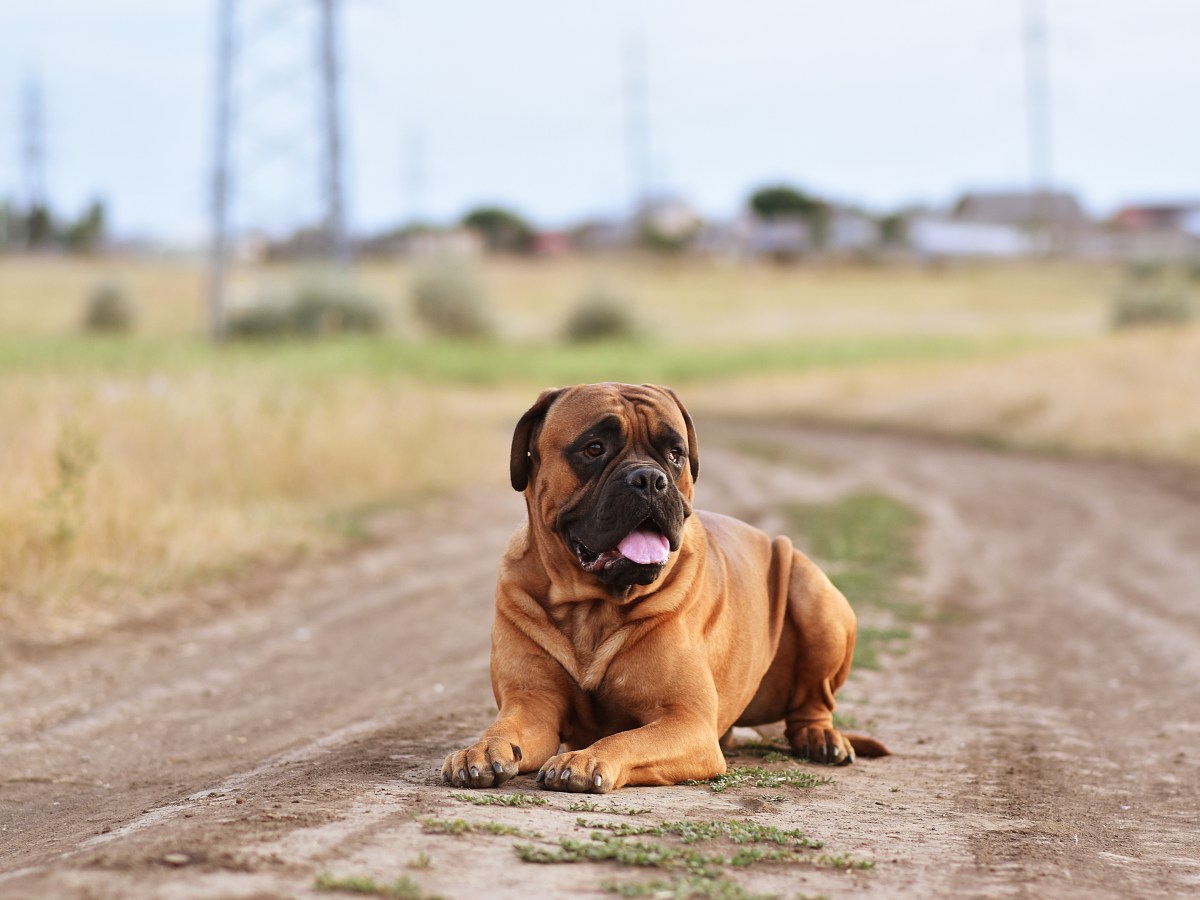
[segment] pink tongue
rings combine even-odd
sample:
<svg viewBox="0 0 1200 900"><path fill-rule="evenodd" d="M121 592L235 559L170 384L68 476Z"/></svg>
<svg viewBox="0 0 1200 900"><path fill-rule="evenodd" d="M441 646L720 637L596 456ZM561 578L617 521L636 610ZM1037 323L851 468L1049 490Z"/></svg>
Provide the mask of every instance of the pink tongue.
<svg viewBox="0 0 1200 900"><path fill-rule="evenodd" d="M666 537L658 532L647 530L635 530L628 535L619 543L618 548L622 555L634 562L640 564L651 564L664 562L668 559L669 551L669 543Z"/></svg>

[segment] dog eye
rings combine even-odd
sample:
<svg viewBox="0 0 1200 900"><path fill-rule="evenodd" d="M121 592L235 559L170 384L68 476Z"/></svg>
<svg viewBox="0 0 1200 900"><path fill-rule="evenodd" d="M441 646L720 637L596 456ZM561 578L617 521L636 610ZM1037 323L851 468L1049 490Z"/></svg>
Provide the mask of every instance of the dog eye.
<svg viewBox="0 0 1200 900"><path fill-rule="evenodd" d="M668 455L671 462L676 465L680 465L682 462L684 454L682 448L677 447L671 449Z"/></svg>
<svg viewBox="0 0 1200 900"><path fill-rule="evenodd" d="M594 441L583 448L584 455L593 459L598 458L604 454L604 445L598 441Z"/></svg>

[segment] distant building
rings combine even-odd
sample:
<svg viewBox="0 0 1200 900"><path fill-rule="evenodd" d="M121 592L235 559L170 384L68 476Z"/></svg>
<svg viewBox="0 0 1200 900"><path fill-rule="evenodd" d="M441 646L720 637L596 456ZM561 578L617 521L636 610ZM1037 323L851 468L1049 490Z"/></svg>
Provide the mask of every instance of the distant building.
<svg viewBox="0 0 1200 900"><path fill-rule="evenodd" d="M1016 258L1031 252L1034 243L1027 231L1016 225L966 221L934 214L923 213L912 216L906 222L905 233L909 248L919 257L934 259L951 258L981 259L990 258Z"/></svg>
<svg viewBox="0 0 1200 900"><path fill-rule="evenodd" d="M691 205L678 198L665 197L647 201L639 208L636 218L640 232L651 232L660 238L672 241L685 242L691 239L703 225L703 219Z"/></svg>
<svg viewBox="0 0 1200 900"><path fill-rule="evenodd" d="M877 249L881 241L880 227L877 221L869 216L856 210L843 207L834 207L830 211L825 230L823 249L836 253L862 253Z"/></svg>
<svg viewBox="0 0 1200 900"><path fill-rule="evenodd" d="M953 208L952 217L959 221L1025 227L1048 223L1063 225L1082 225L1089 219L1073 194L1059 191L1009 191L1005 192L970 192L962 195Z"/></svg>
<svg viewBox="0 0 1200 900"><path fill-rule="evenodd" d="M792 261L812 251L814 243L810 227L804 220L797 217L780 217L766 221L752 216L746 236L748 255L769 257L778 261Z"/></svg>
<svg viewBox="0 0 1200 900"><path fill-rule="evenodd" d="M576 248L586 252L597 252L621 250L629 248L635 243L637 236L635 224L627 220L593 220L582 223L571 230L571 238Z"/></svg>
<svg viewBox="0 0 1200 900"><path fill-rule="evenodd" d="M539 232L534 238L532 250L538 256L552 256L563 255L570 252L573 248L571 236L564 232Z"/></svg>

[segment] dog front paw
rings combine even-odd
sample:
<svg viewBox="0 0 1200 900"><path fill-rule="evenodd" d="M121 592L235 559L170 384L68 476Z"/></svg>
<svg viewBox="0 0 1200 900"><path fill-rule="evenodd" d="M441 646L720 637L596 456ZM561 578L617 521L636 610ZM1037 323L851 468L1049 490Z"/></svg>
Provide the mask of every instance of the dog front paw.
<svg viewBox="0 0 1200 900"><path fill-rule="evenodd" d="M479 742L469 748L452 753L446 759L442 768L442 778L444 783L460 787L480 788L499 787L517 774L523 754L520 747L508 741L493 739Z"/></svg>
<svg viewBox="0 0 1200 900"><path fill-rule="evenodd" d="M855 753L850 741L835 728L831 726L812 725L798 729L793 733L789 733L789 740L796 756L809 761L834 765L847 765L855 761Z"/></svg>
<svg viewBox="0 0 1200 900"><path fill-rule="evenodd" d="M544 789L571 792L582 792L605 793L614 789L616 776L612 766L605 763L594 753L585 750L569 752L552 757L543 764L537 776L537 780Z"/></svg>

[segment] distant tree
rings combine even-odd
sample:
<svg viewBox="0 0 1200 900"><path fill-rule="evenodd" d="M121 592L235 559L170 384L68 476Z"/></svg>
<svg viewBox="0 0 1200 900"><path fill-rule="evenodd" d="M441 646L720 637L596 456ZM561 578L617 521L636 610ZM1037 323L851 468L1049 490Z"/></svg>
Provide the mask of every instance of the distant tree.
<svg viewBox="0 0 1200 900"><path fill-rule="evenodd" d="M26 217L26 226L25 230L27 245L30 249L38 249L48 246L54 242L56 236L53 218L49 208L43 204L35 204L29 210Z"/></svg>
<svg viewBox="0 0 1200 900"><path fill-rule="evenodd" d="M480 233L491 251L525 253L532 251L536 234L532 226L524 219L514 212L500 207L480 207L468 213L462 220L462 225Z"/></svg>
<svg viewBox="0 0 1200 900"><path fill-rule="evenodd" d="M786 185L776 185L762 188L754 192L749 199L750 208L759 216L766 219L797 217L808 219L818 212L828 209L824 201Z"/></svg>
<svg viewBox="0 0 1200 900"><path fill-rule="evenodd" d="M773 185L756 190L749 198L749 206L754 213L763 219L772 220L787 218L800 218L808 224L815 245L819 247L824 245L827 235L830 210L828 205L825 201L787 185Z"/></svg>
<svg viewBox="0 0 1200 900"><path fill-rule="evenodd" d="M97 200L92 202L79 219L69 225L65 235L68 248L73 252L86 253L94 252L103 242L106 236L106 212L104 202Z"/></svg>
<svg viewBox="0 0 1200 900"><path fill-rule="evenodd" d="M883 243L887 245L894 245L903 243L906 238L907 224L907 218L901 211L883 216L879 221L880 237Z"/></svg>

